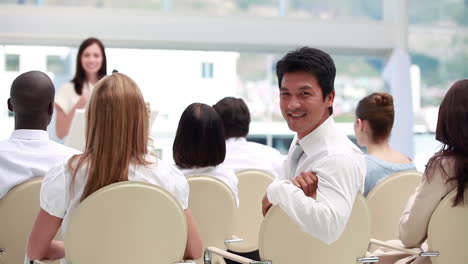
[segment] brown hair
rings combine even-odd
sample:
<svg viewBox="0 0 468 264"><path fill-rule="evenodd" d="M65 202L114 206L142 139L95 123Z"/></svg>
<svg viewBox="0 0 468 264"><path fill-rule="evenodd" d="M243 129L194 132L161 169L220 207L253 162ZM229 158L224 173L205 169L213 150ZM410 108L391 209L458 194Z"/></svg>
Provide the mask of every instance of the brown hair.
<svg viewBox="0 0 468 264"><path fill-rule="evenodd" d="M138 164L150 164L144 157L148 154L149 136L149 113L140 90L135 82L126 75L119 73L113 73L98 82L92 94L86 114L86 146L83 154L72 157L67 164L72 174L72 186L73 186L77 173L82 166L88 166L87 180L81 200L83 200L94 192L110 184L128 180L128 168L131 162Z"/></svg>
<svg viewBox="0 0 468 264"><path fill-rule="evenodd" d="M211 166L216 166L220 164L224 161L226 152L224 132L222 120L214 108L205 104L199 103L193 103L187 107L181 116L173 145L173 158L176 164L182 168L197 168Z"/></svg>
<svg viewBox="0 0 468 264"><path fill-rule="evenodd" d="M444 144L440 150L429 160L426 171L426 175L430 176L436 166L442 166L442 170L447 178L447 181L457 181L457 194L452 205L463 204L464 200L464 194L468 181L468 79L456 81L448 91L440 105L436 133L436 139ZM448 158L454 160L454 175L447 175L447 171L442 165L442 160Z"/></svg>
<svg viewBox="0 0 468 264"><path fill-rule="evenodd" d="M355 112L357 118L368 121L372 133L371 138L374 143L379 143L389 138L392 128L394 120L394 113L393 98L390 94L386 93L372 93L359 101Z"/></svg>
<svg viewBox="0 0 468 264"><path fill-rule="evenodd" d="M233 138L246 137L249 131L249 127L251 120L250 113L248 108L243 99L239 98L230 97L226 97L216 103L213 107L217 112L223 121L223 125L226 139Z"/></svg>

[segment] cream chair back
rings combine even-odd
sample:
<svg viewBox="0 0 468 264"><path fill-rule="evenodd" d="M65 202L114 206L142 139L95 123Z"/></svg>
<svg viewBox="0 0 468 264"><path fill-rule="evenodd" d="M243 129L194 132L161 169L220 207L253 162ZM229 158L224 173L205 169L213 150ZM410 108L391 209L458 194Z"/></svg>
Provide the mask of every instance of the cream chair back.
<svg viewBox="0 0 468 264"><path fill-rule="evenodd" d="M415 190L421 181L422 177L422 173L417 171L403 171L391 175L379 182L368 194L366 198L371 215L372 222L371 237L382 241L398 239L399 227L400 218L404 210L406 204L411 195L415 193Z"/></svg>
<svg viewBox="0 0 468 264"><path fill-rule="evenodd" d="M173 263L182 260L186 246L187 228L185 215L180 205L174 197L162 188L149 184L138 182L120 182L105 187L97 191L85 199L72 214L65 238L66 259L68 263L131 264L164 263Z"/></svg>
<svg viewBox="0 0 468 264"><path fill-rule="evenodd" d="M431 217L428 229L428 241L429 251L438 251L440 255L436 257L431 258L433 264L462 263L468 263L468 188L465 192L465 201L463 205L459 205L456 207L452 207L454 198L456 194L456 190L451 192L441 201Z"/></svg>
<svg viewBox="0 0 468 264"><path fill-rule="evenodd" d="M239 195L239 206L237 210L234 222L234 234L239 237L245 240L238 243L229 244L228 248L233 251L238 252L251 252L258 249L258 237L261 224L263 220L262 209L262 204L261 204L263 197L266 193L268 187L274 179L272 175L266 172L258 170L246 170L236 173L239 181L238 185Z"/></svg>
<svg viewBox="0 0 468 264"><path fill-rule="evenodd" d="M0 249L4 249L0 256L0 263L5 264L14 264L23 263L25 256L27 245L27 241L33 225L40 208L39 197L42 180L42 176L30 180L16 186L7 193L0 201Z"/></svg>
<svg viewBox="0 0 468 264"><path fill-rule="evenodd" d="M307 263L322 263L333 264L356 263L357 258L364 257L369 244L370 234L370 215L364 197L359 193L356 198L349 220L343 233L337 241L328 245L301 230L299 226L278 206L273 206L266 215L260 229L259 246L260 254L262 260L270 260L276 264Z"/></svg>
<svg viewBox="0 0 468 264"><path fill-rule="evenodd" d="M190 187L189 206L199 228L204 247L213 246L226 250L225 241L233 238L233 228L236 206L235 196L229 187L223 182L214 177L206 176L190 176L188 182ZM224 263L221 258L217 258L213 263ZM203 263L201 259L196 263Z"/></svg>

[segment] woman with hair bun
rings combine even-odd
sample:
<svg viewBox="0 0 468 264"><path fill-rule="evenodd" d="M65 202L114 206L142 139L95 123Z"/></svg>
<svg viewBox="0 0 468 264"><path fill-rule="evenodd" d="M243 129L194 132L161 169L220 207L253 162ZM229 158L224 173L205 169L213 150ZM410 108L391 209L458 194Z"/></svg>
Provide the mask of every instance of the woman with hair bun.
<svg viewBox="0 0 468 264"><path fill-rule="evenodd" d="M365 187L364 196L380 181L386 177L399 171L416 170L412 161L401 153L390 147L389 140L394 120L394 114L393 97L387 93L372 93L359 101L355 112L356 116L356 120L354 126L355 134L359 145L367 147L367 163L368 167L365 182Z"/></svg>

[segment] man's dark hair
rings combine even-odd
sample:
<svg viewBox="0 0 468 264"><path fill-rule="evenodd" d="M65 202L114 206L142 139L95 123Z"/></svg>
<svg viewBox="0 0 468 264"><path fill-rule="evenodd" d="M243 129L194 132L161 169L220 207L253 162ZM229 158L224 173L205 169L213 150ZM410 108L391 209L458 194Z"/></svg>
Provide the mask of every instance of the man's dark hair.
<svg viewBox="0 0 468 264"><path fill-rule="evenodd" d="M334 91L334 83L336 72L335 64L329 54L321 50L308 47L302 47L286 54L276 65L276 74L277 74L279 89L281 85L284 74L288 73L305 72L310 74L316 77L322 90L323 98L324 99L332 92ZM334 111L331 106L329 109L330 115Z"/></svg>
<svg viewBox="0 0 468 264"><path fill-rule="evenodd" d="M224 161L226 153L223 124L221 119L213 107L199 103L193 103L186 108L181 117L176 134L173 146L173 158L176 164L182 168L195 168L211 166L216 166L220 164Z"/></svg>
<svg viewBox="0 0 468 264"><path fill-rule="evenodd" d="M22 74L13 81L10 91L10 97L8 100L8 109L14 113L15 121L15 129L39 129L46 130L48 124L50 123L53 112L55 89L53 84L49 77L44 73L39 71L31 71Z"/></svg>
<svg viewBox="0 0 468 264"><path fill-rule="evenodd" d="M239 98L229 97L225 97L213 106L220 116L223 122L224 130L226 139L234 137L236 138L241 137L246 137L249 131L249 126L251 119L249 110L247 106L243 100Z"/></svg>

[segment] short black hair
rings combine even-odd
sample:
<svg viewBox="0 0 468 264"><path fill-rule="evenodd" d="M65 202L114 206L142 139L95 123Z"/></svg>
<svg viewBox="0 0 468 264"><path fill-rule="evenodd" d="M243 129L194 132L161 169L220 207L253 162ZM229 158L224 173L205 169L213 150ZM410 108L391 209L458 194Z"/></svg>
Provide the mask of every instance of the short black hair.
<svg viewBox="0 0 468 264"><path fill-rule="evenodd" d="M251 120L249 109L243 100L239 98L229 97L225 97L213 106L220 116L223 122L224 130L226 139L234 137L246 137L249 131L249 127Z"/></svg>
<svg viewBox="0 0 468 264"><path fill-rule="evenodd" d="M321 50L305 46L297 49L286 54L281 60L277 62L276 69L276 74L277 74L279 89L281 85L284 74L298 72L306 72L316 77L322 90L323 98L324 99L332 92L334 91L334 82L336 74L336 69L333 60L329 54ZM330 115L334 111L331 106L329 109Z"/></svg>
<svg viewBox="0 0 468 264"><path fill-rule="evenodd" d="M184 168L197 168L211 166L216 166L220 164L224 161L226 153L226 148L222 120L214 108L208 105L200 103L193 103L186 108L180 119L173 146L173 158L177 166Z"/></svg>

